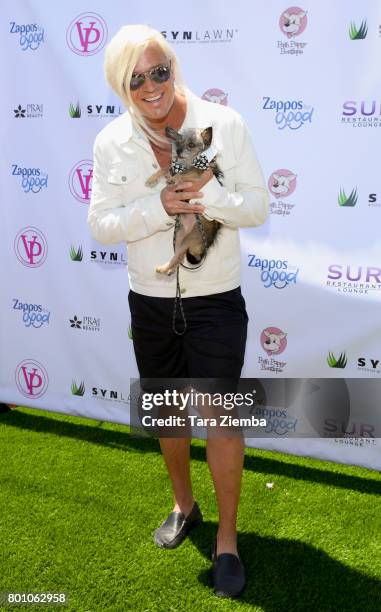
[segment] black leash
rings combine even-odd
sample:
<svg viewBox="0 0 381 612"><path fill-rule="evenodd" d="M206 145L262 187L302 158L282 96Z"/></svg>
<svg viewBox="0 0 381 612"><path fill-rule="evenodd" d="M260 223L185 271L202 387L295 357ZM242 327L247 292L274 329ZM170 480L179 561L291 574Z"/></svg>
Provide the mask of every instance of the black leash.
<svg viewBox="0 0 381 612"><path fill-rule="evenodd" d="M176 293L174 305L172 327L175 334L180 336L184 334L187 328L187 324L182 302L179 278L179 265L177 265L176 272ZM205 260L208 248L207 239L206 234L198 213L195 213L196 221L198 227L202 238L205 250L205 254L199 265L194 267L188 267L181 263L180 265L186 269L195 270L201 267ZM209 161L206 155L201 152L193 159L192 166L200 170L207 170L209 167ZM171 176L185 171L189 168L177 160L172 162L170 169ZM180 309L183 322L183 328L181 332L176 329L176 318L177 308L178 304ZM177 232L180 227L180 220L179 215L177 215L175 224L173 240L173 247L175 252L176 242L176 238Z"/></svg>
<svg viewBox="0 0 381 612"><path fill-rule="evenodd" d="M179 279L179 271L180 265L186 269L195 270L201 267L205 260L208 248L207 239L199 214L195 212L196 222L203 240L205 250L205 254L198 266L192 267L188 267L183 264L177 265L176 272L176 294L174 304L172 327L175 334L179 336L184 335L187 328L187 324L181 297L181 291ZM180 332L176 328L176 320L177 308L178 304L180 309L183 322L183 328ZM178 214L176 217L173 240L173 245L174 251L176 244L176 237L178 230L180 227L180 218Z"/></svg>

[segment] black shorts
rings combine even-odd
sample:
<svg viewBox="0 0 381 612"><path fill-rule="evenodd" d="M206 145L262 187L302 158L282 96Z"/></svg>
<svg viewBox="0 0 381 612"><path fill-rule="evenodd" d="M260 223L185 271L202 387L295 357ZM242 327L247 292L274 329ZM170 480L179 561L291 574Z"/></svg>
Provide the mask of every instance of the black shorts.
<svg viewBox="0 0 381 612"><path fill-rule="evenodd" d="M131 314L131 324L134 349L140 378L162 378L179 379L188 378L229 379L238 384L244 360L247 332L248 317L240 286L232 290L216 294L196 297L183 298L182 302L187 323L185 335L177 336L172 329L174 298L166 298L146 296L130 290L128 298ZM183 323L179 308L177 308L176 329L183 330Z"/></svg>

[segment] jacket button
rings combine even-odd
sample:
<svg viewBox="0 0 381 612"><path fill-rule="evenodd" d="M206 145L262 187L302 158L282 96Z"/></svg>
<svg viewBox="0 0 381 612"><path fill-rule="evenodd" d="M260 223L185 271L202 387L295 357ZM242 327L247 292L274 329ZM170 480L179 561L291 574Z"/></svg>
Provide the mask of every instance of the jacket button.
<svg viewBox="0 0 381 612"><path fill-rule="evenodd" d="M122 176L121 179L124 183L126 180L126 176Z"/></svg>
<svg viewBox="0 0 381 612"><path fill-rule="evenodd" d="M167 222L166 225L168 226L172 226L173 223L171 222Z"/></svg>
<svg viewBox="0 0 381 612"><path fill-rule="evenodd" d="M181 288L181 294L184 294L186 292L186 288Z"/></svg>

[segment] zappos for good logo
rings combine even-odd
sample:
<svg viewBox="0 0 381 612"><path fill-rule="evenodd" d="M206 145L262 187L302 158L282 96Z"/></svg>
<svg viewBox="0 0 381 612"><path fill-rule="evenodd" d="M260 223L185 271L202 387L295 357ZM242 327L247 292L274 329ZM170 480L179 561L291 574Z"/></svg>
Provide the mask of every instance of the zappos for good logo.
<svg viewBox="0 0 381 612"><path fill-rule="evenodd" d="M105 20L99 15L95 13L82 13L71 22L67 30L66 38L69 48L78 55L87 56L93 55L101 51L105 44L107 39L107 26Z"/></svg>
<svg viewBox="0 0 381 612"><path fill-rule="evenodd" d="M44 35L44 29L36 23L28 24L18 24L15 22L10 22L10 34L15 34L18 39L20 48L24 51L29 50L35 51L39 48L41 44L45 42Z"/></svg>
<svg viewBox="0 0 381 612"><path fill-rule="evenodd" d="M299 129L306 123L312 123L312 116L314 108L308 105L304 104L302 100L274 100L267 96L263 96L263 110L270 110L275 112L275 123L280 131L286 128L293 130Z"/></svg>
<svg viewBox="0 0 381 612"><path fill-rule="evenodd" d="M277 200L270 202L270 213L284 216L289 215L294 205L288 202L283 202L283 198L289 197L295 190L297 182L296 180L297 176L296 174L287 169L278 169L270 175L268 182L268 187L270 192Z"/></svg>
<svg viewBox="0 0 381 612"><path fill-rule="evenodd" d="M357 100L348 100L343 103L341 118L341 124L350 124L354 127L380 127L381 123L380 119L381 113L381 102L376 100L371 101L367 100L355 101Z"/></svg>
<svg viewBox="0 0 381 612"><path fill-rule="evenodd" d="M12 309L22 313L22 320L25 326L26 327L41 328L44 324L48 325L50 322L50 312L40 304L36 304L25 302L17 298L13 298L13 304Z"/></svg>
<svg viewBox="0 0 381 612"><path fill-rule="evenodd" d="M276 327L269 327L264 329L261 333L260 339L261 345L264 351L269 355L277 355L282 353L286 349L287 343L287 334L280 329Z"/></svg>
<svg viewBox="0 0 381 612"><path fill-rule="evenodd" d="M210 102L215 103L222 105L228 105L228 94L220 89L216 88L212 88L207 90L206 90L202 96L202 99Z"/></svg>
<svg viewBox="0 0 381 612"><path fill-rule="evenodd" d="M14 246L15 253L22 264L28 267L40 267L45 262L48 252L47 241L43 233L38 229L32 226L28 226L19 231L15 237Z"/></svg>
<svg viewBox="0 0 381 612"><path fill-rule="evenodd" d="M253 254L249 254L248 267L258 268L261 272L261 280L265 288L274 287L277 289L283 289L291 284L296 284L299 268L289 265L288 260L263 259Z"/></svg>
<svg viewBox="0 0 381 612"><path fill-rule="evenodd" d="M48 184L48 174L44 172L39 168L30 168L22 167L17 164L12 164L12 175L17 177L20 181L20 185L24 192L25 193L39 193L43 188L47 188Z"/></svg>
<svg viewBox="0 0 381 612"><path fill-rule="evenodd" d="M93 166L93 162L90 160L83 160L75 164L70 173L69 178L69 187L73 197L82 203L89 204L92 188Z"/></svg>
<svg viewBox="0 0 381 612"><path fill-rule="evenodd" d="M333 288L339 292L355 294L367 294L371 291L381 291L381 267L371 266L345 265L333 264L328 267L328 271L326 285Z"/></svg>
<svg viewBox="0 0 381 612"><path fill-rule="evenodd" d="M15 379L18 390L26 397L32 399L38 399L46 392L49 382L47 371L43 365L34 359L25 359L16 366Z"/></svg>

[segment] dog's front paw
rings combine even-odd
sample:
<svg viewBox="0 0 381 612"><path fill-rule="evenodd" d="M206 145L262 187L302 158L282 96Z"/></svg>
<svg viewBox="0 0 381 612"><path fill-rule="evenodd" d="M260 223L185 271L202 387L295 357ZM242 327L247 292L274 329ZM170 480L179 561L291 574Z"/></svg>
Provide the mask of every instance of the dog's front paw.
<svg viewBox="0 0 381 612"><path fill-rule="evenodd" d="M157 266L155 270L158 273L162 274L166 274L169 276L174 272L174 268L170 267L168 263L166 264L161 266Z"/></svg>
<svg viewBox="0 0 381 612"><path fill-rule="evenodd" d="M159 180L157 177L153 176L146 180L145 185L146 186L151 188L157 185L157 184Z"/></svg>

